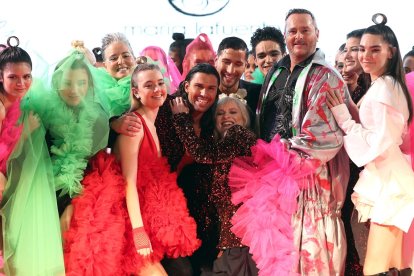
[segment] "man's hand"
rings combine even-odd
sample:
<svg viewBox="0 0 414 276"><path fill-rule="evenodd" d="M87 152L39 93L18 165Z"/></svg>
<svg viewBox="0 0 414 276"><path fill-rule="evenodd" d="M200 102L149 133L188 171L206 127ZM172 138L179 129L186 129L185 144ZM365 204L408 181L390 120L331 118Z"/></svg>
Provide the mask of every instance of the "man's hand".
<svg viewBox="0 0 414 276"><path fill-rule="evenodd" d="M170 101L170 106L173 114L184 113L189 113L189 109L184 102L182 98L183 97L176 97Z"/></svg>
<svg viewBox="0 0 414 276"><path fill-rule="evenodd" d="M111 123L111 127L116 133L121 134L132 137L137 135L137 134L142 128L142 124L139 118L135 114L131 112L123 115Z"/></svg>

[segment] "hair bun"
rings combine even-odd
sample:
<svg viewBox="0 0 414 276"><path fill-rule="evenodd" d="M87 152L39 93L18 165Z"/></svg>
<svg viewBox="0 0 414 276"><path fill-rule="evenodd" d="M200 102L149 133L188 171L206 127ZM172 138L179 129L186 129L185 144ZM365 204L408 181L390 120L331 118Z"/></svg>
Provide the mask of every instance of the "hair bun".
<svg viewBox="0 0 414 276"><path fill-rule="evenodd" d="M172 39L177 41L178 40L183 40L185 39L185 35L182 33L173 33L172 35Z"/></svg>
<svg viewBox="0 0 414 276"><path fill-rule="evenodd" d="M372 16L372 21L377 25L385 25L387 22L387 18L384 14L380 13L377 13Z"/></svg>
<svg viewBox="0 0 414 276"><path fill-rule="evenodd" d="M14 36L10 36L7 40L7 46L10 47L18 47L20 43L19 39L17 38L19 37ZM15 45L12 45L11 42L13 38L15 41Z"/></svg>
<svg viewBox="0 0 414 276"><path fill-rule="evenodd" d="M140 56L136 58L136 63L139 64L144 64L148 62L148 58L145 56Z"/></svg>
<svg viewBox="0 0 414 276"><path fill-rule="evenodd" d="M96 55L94 56L98 55L102 55L102 51L101 47L96 47L92 49L92 52Z"/></svg>
<svg viewBox="0 0 414 276"><path fill-rule="evenodd" d="M84 48L84 42L81 40L74 40L71 42L71 46L75 48Z"/></svg>

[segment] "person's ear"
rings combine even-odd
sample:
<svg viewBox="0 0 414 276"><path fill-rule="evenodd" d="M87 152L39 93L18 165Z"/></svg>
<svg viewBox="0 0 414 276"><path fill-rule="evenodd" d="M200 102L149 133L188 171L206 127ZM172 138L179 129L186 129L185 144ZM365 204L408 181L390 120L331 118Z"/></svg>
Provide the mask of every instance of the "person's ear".
<svg viewBox="0 0 414 276"><path fill-rule="evenodd" d="M131 88L134 97L137 99L141 98L140 97L139 95L138 88L136 87L132 87L132 90Z"/></svg>
<svg viewBox="0 0 414 276"><path fill-rule="evenodd" d="M390 47L389 56L388 54L388 59L392 59L395 54L396 54L397 50L397 48L395 47Z"/></svg>
<svg viewBox="0 0 414 276"><path fill-rule="evenodd" d="M189 83L190 82L186 81L184 83L184 89L187 94L188 94L188 91Z"/></svg>

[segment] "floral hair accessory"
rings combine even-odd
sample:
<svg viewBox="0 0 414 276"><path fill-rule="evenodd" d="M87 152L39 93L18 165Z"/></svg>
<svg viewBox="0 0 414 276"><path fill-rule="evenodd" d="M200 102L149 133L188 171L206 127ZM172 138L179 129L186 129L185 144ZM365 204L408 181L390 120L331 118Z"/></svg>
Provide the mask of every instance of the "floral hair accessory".
<svg viewBox="0 0 414 276"><path fill-rule="evenodd" d="M247 104L247 102L245 99L246 95L247 97L247 93L246 89L239 88L236 93L231 93L228 95L224 93L222 93L219 95L219 99L222 99L228 97L234 98L240 100L243 104Z"/></svg>

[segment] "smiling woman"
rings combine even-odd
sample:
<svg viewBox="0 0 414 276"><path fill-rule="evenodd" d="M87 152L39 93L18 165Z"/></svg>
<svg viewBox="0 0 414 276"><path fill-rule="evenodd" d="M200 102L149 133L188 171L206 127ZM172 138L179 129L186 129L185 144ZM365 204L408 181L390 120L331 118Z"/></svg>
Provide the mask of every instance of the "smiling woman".
<svg viewBox="0 0 414 276"><path fill-rule="evenodd" d="M409 140L406 138L408 126L412 120L413 112L412 99L405 82L399 43L393 30L386 25L387 19L384 14L375 14L372 18L375 24L368 27L362 35L359 47L358 59L365 73L370 75L372 83L362 100L359 112L360 123L356 122L351 116L341 97L336 97L332 91L328 92L327 103L331 109L339 127L344 131L344 146L349 156L357 166L364 166L364 170L360 173L360 177L354 188L352 200L358 213L358 218L360 222L370 221L370 226L364 268L364 275L384 275L396 269L400 270L398 275L411 275L411 270L403 259L402 250L404 245L403 232L407 233L413 220L414 196L414 173L406 157Z"/></svg>

